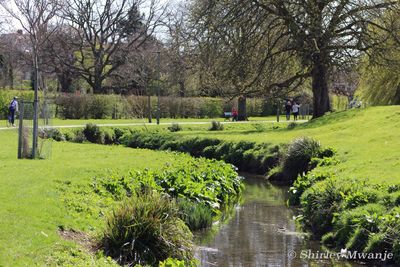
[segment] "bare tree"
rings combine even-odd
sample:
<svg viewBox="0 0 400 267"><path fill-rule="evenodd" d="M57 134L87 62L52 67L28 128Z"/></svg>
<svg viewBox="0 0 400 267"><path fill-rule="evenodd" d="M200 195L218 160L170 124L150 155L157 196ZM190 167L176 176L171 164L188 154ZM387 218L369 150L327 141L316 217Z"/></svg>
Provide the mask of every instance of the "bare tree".
<svg viewBox="0 0 400 267"><path fill-rule="evenodd" d="M175 91L170 93L176 93L180 96L183 97L187 95L187 87L186 85L189 73L188 73L191 68L190 51L189 39L187 35L186 22L187 17L185 13L187 8L182 4L179 5L174 5L169 11L165 25L168 31L166 45L167 69L169 87Z"/></svg>
<svg viewBox="0 0 400 267"><path fill-rule="evenodd" d="M104 0L100 1L88 0L71 0L64 10L64 16L69 22L71 27L74 31L74 35L78 37L73 44L76 51L75 56L76 62L68 67L74 68L80 75L90 86L95 94L103 91L103 82L121 66L125 63L126 55L127 51L137 49L143 45L148 37L152 35L159 24L164 14L164 7L159 5L155 0L151 0L148 6L144 7L146 1L140 0ZM141 14L139 10L142 7L147 9L147 14Z"/></svg>
<svg viewBox="0 0 400 267"><path fill-rule="evenodd" d="M7 2L2 3L2 5L12 17L19 21L21 26L29 35L34 73L34 103L33 136L33 145L32 156L34 159L37 155L38 127L38 99L39 81L40 69L39 62L41 47L48 39L52 32L48 30L50 25L55 18L62 5L61 0L11 0L16 7L14 10Z"/></svg>
<svg viewBox="0 0 400 267"><path fill-rule="evenodd" d="M74 57L75 52L74 47L70 44L74 42L79 38L73 34L76 32L67 25L63 25L62 27L58 27L46 43L43 50L46 59L47 71L52 74L56 75L58 82L58 89L62 92L72 92L73 90L72 86L74 81L78 80L79 76L75 68L71 68L76 62L75 55Z"/></svg>

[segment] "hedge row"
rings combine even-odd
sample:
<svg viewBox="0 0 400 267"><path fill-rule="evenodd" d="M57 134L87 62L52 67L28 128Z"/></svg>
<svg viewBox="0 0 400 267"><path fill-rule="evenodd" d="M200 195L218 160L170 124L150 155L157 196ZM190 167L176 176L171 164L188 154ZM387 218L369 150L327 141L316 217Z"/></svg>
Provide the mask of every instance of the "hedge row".
<svg viewBox="0 0 400 267"><path fill-rule="evenodd" d="M144 96L95 95L70 95L67 94L56 97L57 117L68 119L98 119L111 118L115 119L126 118L144 118L148 117L148 98ZM208 98L206 97L179 98L175 97L160 97L160 109L162 118L212 118L221 117L224 112L230 112L232 108L236 103L227 99ZM264 105L263 99L248 99L247 108L248 116L261 116L265 114ZM151 106L151 112L153 117L157 114L157 98L152 96L150 100Z"/></svg>
<svg viewBox="0 0 400 267"><path fill-rule="evenodd" d="M144 118L148 117L148 98L143 96L97 95L83 94L81 95L70 94L55 95L48 96L54 104L54 116L58 118L67 119L117 119ZM168 97L160 97L160 109L162 118L214 118L221 117L224 112L230 112L233 106L237 106L236 101L232 101L228 99L201 97L190 97L186 98ZM9 103L15 95L26 101L33 101L33 91L23 90L0 90L0 118L3 119L7 118ZM274 107L266 105L262 99L247 99L247 110L248 116L260 116L274 114ZM152 96L150 100L152 117L155 117L157 110L157 98Z"/></svg>

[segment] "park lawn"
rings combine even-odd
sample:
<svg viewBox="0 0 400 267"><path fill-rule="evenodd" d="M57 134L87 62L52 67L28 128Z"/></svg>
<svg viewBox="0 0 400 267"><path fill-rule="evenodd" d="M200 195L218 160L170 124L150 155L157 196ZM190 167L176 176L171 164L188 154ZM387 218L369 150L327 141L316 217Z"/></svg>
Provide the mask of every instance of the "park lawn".
<svg viewBox="0 0 400 267"><path fill-rule="evenodd" d="M335 148L338 152L338 157L342 162L338 165L330 168L337 173L339 177L347 179L352 178L366 178L375 183L400 183L400 106L389 106L385 107L373 107L333 113L300 125L291 130L286 128L274 129L268 127L262 132L257 131L254 125L229 125L230 130L218 132L202 131L183 131L178 134L217 138L226 140L239 141L243 140L259 142L280 143L287 143L297 137L308 136L320 141L323 146L329 146Z"/></svg>
<svg viewBox="0 0 400 267"><path fill-rule="evenodd" d="M341 163L330 168L341 177L346 179L353 178L366 178L375 183L395 183L400 182L400 133L399 129L400 123L400 106L387 106L385 107L372 107L365 109L356 109L329 114L321 118L297 125L294 129L287 129L288 124L282 115L280 123L274 122L262 122L272 120L272 117L260 119L255 119L246 124L234 123L224 125L224 131L216 132L208 131L210 124L192 125L184 125L185 120L177 120L181 124L183 131L174 134L185 136L198 136L223 139L224 140L239 141L244 140L249 141L273 143L287 143L298 137L308 136L319 140L323 146L330 146L336 149ZM152 130L157 129L165 131L168 125L150 127L138 126L128 127L137 130L143 129ZM73 124L75 121L65 120L64 124ZM208 121L206 120L189 119L189 121Z"/></svg>
<svg viewBox="0 0 400 267"><path fill-rule="evenodd" d="M93 177L108 174L111 170L120 173L125 173L134 169L152 168L156 169L168 162L179 160L180 156L171 153L132 149L119 146L106 146L90 144L78 144L62 142L53 142L52 158L47 160L16 160L17 135L15 130L0 131L0 204L0 266L27 266L38 265L42 266L46 263L47 257L59 248L63 251L77 246L74 242L62 240L56 231L60 225L78 230L98 226L102 222L94 222L89 218L83 218L75 219L68 216L57 189L61 185L57 181L69 181L73 183L89 183Z"/></svg>
<svg viewBox="0 0 400 267"><path fill-rule="evenodd" d="M83 126L88 123L99 124L130 124L134 123L135 124L139 123L148 124L148 118L122 119L93 119L71 120L66 120L57 118L52 120L52 124L55 126L81 125ZM178 122L182 124L196 122L203 122L218 121L223 122L228 120L221 118L180 118L176 119L166 118L161 118L160 121L162 123L171 123ZM250 117L249 120L254 122L263 121L275 121L277 116L269 116L267 117ZM154 117L152 120L152 125L156 125L156 120Z"/></svg>

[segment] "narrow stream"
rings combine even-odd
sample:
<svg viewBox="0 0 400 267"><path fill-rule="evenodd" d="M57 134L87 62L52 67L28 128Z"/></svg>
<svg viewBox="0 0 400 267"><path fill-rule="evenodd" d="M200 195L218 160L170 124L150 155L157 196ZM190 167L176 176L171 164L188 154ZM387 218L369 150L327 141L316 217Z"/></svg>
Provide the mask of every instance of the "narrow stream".
<svg viewBox="0 0 400 267"><path fill-rule="evenodd" d="M259 178L247 177L245 181L246 187L243 196L243 203L236 208L230 220L220 225L219 229L198 235L196 256L202 267L230 267L287 266L363 266L359 264L339 261L334 264L329 260L304 259L301 255L324 252L317 242L310 241L308 237L303 233L296 232L296 225L293 218L294 212L285 205L288 188L272 185Z"/></svg>

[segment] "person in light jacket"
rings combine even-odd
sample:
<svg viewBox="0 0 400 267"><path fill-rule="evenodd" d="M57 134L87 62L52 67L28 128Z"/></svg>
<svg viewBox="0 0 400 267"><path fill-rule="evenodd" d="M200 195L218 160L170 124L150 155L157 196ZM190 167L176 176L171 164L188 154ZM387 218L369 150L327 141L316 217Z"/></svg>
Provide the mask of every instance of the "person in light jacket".
<svg viewBox="0 0 400 267"><path fill-rule="evenodd" d="M292 110L294 117L294 121L297 121L297 117L298 119L300 105L298 104L294 101L293 105L292 106Z"/></svg>

